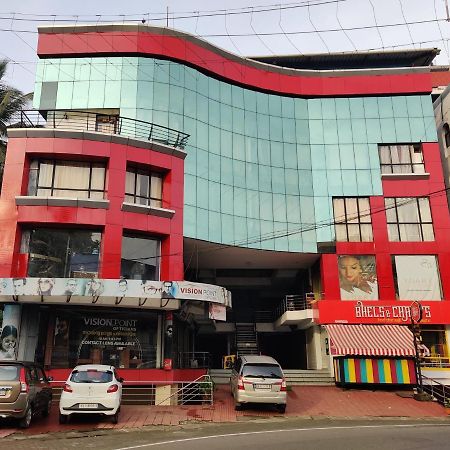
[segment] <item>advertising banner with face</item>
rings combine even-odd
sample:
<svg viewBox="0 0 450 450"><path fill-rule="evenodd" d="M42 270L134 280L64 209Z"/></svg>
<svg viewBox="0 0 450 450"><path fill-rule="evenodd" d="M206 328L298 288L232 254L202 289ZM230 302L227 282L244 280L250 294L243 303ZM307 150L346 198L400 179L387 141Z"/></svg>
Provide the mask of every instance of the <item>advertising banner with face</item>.
<svg viewBox="0 0 450 450"><path fill-rule="evenodd" d="M19 341L20 326L21 318L21 305L5 305L3 313L2 331L0 337L0 360L16 360Z"/></svg>
<svg viewBox="0 0 450 450"><path fill-rule="evenodd" d="M38 301L49 299L55 301L58 296L60 302L75 304L81 303L85 304L93 299L96 303L100 299L111 299L113 304L127 305L126 299L139 299L139 306L150 305L151 301L145 302L143 300L193 300L216 303L231 307L231 293L224 288L216 285L183 281L166 281L119 279L77 278L62 278L42 277L40 278L8 278L0 279L0 301L9 302L13 296L20 301L32 301L34 297ZM121 299L120 303L114 299Z"/></svg>
<svg viewBox="0 0 450 450"><path fill-rule="evenodd" d="M226 321L226 307L222 305L211 303L209 306L209 318L213 320L222 321Z"/></svg>
<svg viewBox="0 0 450 450"><path fill-rule="evenodd" d="M402 255L394 257L395 263L395 268L397 275L397 291L399 299L404 300L441 300L442 298L438 267L435 255Z"/></svg>
<svg viewBox="0 0 450 450"><path fill-rule="evenodd" d="M371 255L340 255L338 258L338 266L341 300L378 300L378 285L377 281L375 256Z"/></svg>

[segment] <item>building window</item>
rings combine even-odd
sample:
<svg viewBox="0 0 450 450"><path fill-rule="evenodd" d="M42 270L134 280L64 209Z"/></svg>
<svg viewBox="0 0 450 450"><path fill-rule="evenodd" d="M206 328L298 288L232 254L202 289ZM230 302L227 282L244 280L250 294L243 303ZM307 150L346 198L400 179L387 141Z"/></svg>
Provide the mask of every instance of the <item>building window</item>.
<svg viewBox="0 0 450 450"><path fill-rule="evenodd" d="M404 300L429 301L442 299L442 293L438 263L435 255L397 255L393 257L393 269L396 292L397 299Z"/></svg>
<svg viewBox="0 0 450 450"><path fill-rule="evenodd" d="M43 160L33 160L30 165L30 170L28 190L28 195L33 195L51 197L59 197L82 198L103 199L105 190L105 176L106 168L104 163L71 161Z"/></svg>
<svg viewBox="0 0 450 450"><path fill-rule="evenodd" d="M425 169L424 164L422 148L421 144L406 144L402 145L379 145L379 154L382 174L393 174L416 173L425 173Z"/></svg>
<svg viewBox="0 0 450 450"><path fill-rule="evenodd" d="M121 268L121 277L126 279L149 280L159 280L160 252L160 241L157 239L128 234L125 234L122 239Z"/></svg>
<svg viewBox="0 0 450 450"><path fill-rule="evenodd" d="M369 242L373 240L369 198L364 198L333 198L334 217L336 234L336 241L341 242Z"/></svg>
<svg viewBox="0 0 450 450"><path fill-rule="evenodd" d="M29 258L27 276L32 277L83 278L98 277L99 255L101 240L101 233L88 230L65 230L49 228L37 228L25 231L22 236L21 253L27 253Z"/></svg>
<svg viewBox="0 0 450 450"><path fill-rule="evenodd" d="M96 117L96 122L95 129L97 132L101 132L111 134L117 134L118 128L119 117L117 115L113 115L97 114Z"/></svg>
<svg viewBox="0 0 450 450"><path fill-rule="evenodd" d="M162 196L163 174L160 173L128 166L126 176L125 200L126 202L162 208Z"/></svg>
<svg viewBox="0 0 450 450"><path fill-rule="evenodd" d="M433 325L423 325L420 327L422 339L422 342L430 352L429 356L424 358L426 366L443 367L447 367L449 361L448 356L447 344L445 326Z"/></svg>
<svg viewBox="0 0 450 450"><path fill-rule="evenodd" d="M450 147L450 128L448 124L449 123L445 123L443 127L444 133L445 144L447 148Z"/></svg>
<svg viewBox="0 0 450 450"><path fill-rule="evenodd" d="M434 241L434 236L430 206L428 197L419 197L417 198L385 198L385 204L388 228L389 240L394 242L403 241Z"/></svg>

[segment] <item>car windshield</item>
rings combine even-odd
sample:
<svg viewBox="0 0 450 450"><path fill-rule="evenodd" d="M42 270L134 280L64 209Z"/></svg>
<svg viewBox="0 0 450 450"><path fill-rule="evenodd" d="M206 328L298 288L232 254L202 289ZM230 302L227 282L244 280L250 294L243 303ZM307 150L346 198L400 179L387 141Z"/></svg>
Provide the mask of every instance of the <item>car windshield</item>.
<svg viewBox="0 0 450 450"><path fill-rule="evenodd" d="M71 373L70 381L76 383L108 383L112 381L113 377L112 371L105 371L93 369L85 370L81 371L75 370Z"/></svg>
<svg viewBox="0 0 450 450"><path fill-rule="evenodd" d="M281 369L278 365L274 364L244 364L242 375L245 377L264 378L283 378L283 375Z"/></svg>
<svg viewBox="0 0 450 450"><path fill-rule="evenodd" d="M19 370L20 370L19 366L11 365L1 365L0 368L0 381L14 381L18 379L19 375Z"/></svg>

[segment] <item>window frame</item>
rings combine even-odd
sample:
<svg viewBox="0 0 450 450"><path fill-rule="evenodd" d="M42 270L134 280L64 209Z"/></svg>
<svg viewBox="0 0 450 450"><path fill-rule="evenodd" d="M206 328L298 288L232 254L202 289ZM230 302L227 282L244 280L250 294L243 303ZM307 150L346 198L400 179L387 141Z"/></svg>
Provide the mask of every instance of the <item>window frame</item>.
<svg viewBox="0 0 450 450"><path fill-rule="evenodd" d="M147 235L125 231L122 236L121 253L121 257L120 272L121 278L126 279L139 279L142 281L160 281L161 273L161 264L162 238L158 236L152 235ZM146 259L155 259L155 278L147 278L143 277L139 278L134 278L126 277L124 273L124 261L134 261L130 259L126 259L123 257L124 245L124 239L139 239L148 241L152 241L156 243L156 255ZM142 260L141 267L147 265L142 258L136 258ZM138 260L133 262L138 263Z"/></svg>
<svg viewBox="0 0 450 450"><path fill-rule="evenodd" d="M37 227L25 228L22 230L21 245L20 252L28 255L27 272L27 277L46 278L70 278L77 277L76 272L82 272L79 270L70 271L71 264L68 263L68 255L82 254L80 252L76 252L71 244L74 240L74 236L78 233L89 233L98 235L99 239L98 246L98 253L90 253L98 255L95 272L87 270L83 271L91 277L98 277L101 267L101 256L102 242L104 237L103 232L99 229L75 228L53 228L46 226L35 226ZM42 230L46 232L52 231L53 237L56 233L60 233L65 240L66 247L64 258L59 258L57 254L36 253L34 246L37 245L33 240L34 233ZM61 276L56 272L47 270L44 272L31 274L31 264L35 261L53 261L59 264L63 268ZM84 264L88 267L88 262Z"/></svg>
<svg viewBox="0 0 450 450"><path fill-rule="evenodd" d="M333 218L335 230L335 238L336 242L373 242L373 237L372 216L369 197L332 197L333 214ZM369 220L365 222L361 220L361 217L366 217L361 215L361 209L360 200L368 201L369 207L369 215L368 213ZM357 212L356 216L349 216L347 201L351 200L356 200ZM349 226L354 226L358 225L359 235L359 240L350 240ZM338 221L339 217L336 217L336 201L343 201L344 216ZM363 239L362 225L370 225L371 232L370 235L370 240ZM337 226L345 227L346 233L346 240L338 239Z"/></svg>
<svg viewBox="0 0 450 450"><path fill-rule="evenodd" d="M88 196L87 199L97 199L99 198L91 195L93 193L98 193L102 194L102 199L105 199L106 189L107 163L98 161L83 161L41 158L31 160L30 165L28 183L28 195L33 196L38 196L39 190L46 190L51 192L45 196L58 198L58 196L53 195L55 191L60 191L87 192ZM55 187L55 174L58 163L63 163L68 164L72 163L79 164L87 164L89 169L89 185L87 189L74 188L68 187ZM42 164L52 165L51 183L50 186L39 186L39 182ZM94 166L100 167L101 165L104 170L103 181L103 189L98 189L92 188L93 179L92 178ZM32 181L32 171L35 171L35 179ZM33 168L33 163L37 163L37 168ZM73 197L82 199L87 197Z"/></svg>
<svg viewBox="0 0 450 450"><path fill-rule="evenodd" d="M127 165L126 172L126 178L129 172L134 175L133 189L134 193L128 192L126 184L125 187L125 202L135 204L159 208L163 208L164 187L165 173L160 171L155 170L150 167L148 168L144 168L133 165ZM148 195L144 196L137 193L137 189L138 185L137 181L138 175L146 176L148 180ZM152 197L152 180L156 178L160 179L161 187L161 194L160 198ZM145 203L141 203L136 200L141 199L147 200ZM131 201L130 197L134 199Z"/></svg>
<svg viewBox="0 0 450 450"><path fill-rule="evenodd" d="M423 196L418 197L385 197L384 200L385 212L389 209L393 209L396 217L396 222L390 221L389 214L386 214L386 219L389 242L431 242L435 241L435 236L434 229L432 212L429 197ZM400 222L399 219L398 208L405 204L410 203L408 202L398 205L398 200L406 200L404 199L415 200L416 209L418 220L418 222ZM417 226L420 232L420 240L408 240L402 239L401 227L406 225L413 225ZM428 206L430 213L430 221L423 221L420 206L420 199L426 199L428 202ZM423 225L430 225L433 233L433 240L424 240L424 230ZM398 239L392 239L390 230L390 226L396 226L396 230ZM394 200L394 206L388 205L387 201Z"/></svg>
<svg viewBox="0 0 450 450"><path fill-rule="evenodd" d="M380 170L382 175L394 175L417 174L426 174L422 143L393 143L391 144L378 144L378 153L380 164ZM409 161L407 162L392 163L392 153L391 148L399 146L409 146L409 151L408 153ZM389 149L389 158L390 162L386 163L382 162L382 153L383 149ZM421 161L417 163L413 162L412 155L418 150L420 151ZM395 167L404 167L409 166L410 170L409 172L395 171ZM383 168L390 168L390 171L383 171ZM419 167L423 170L419 171L415 170L416 167Z"/></svg>

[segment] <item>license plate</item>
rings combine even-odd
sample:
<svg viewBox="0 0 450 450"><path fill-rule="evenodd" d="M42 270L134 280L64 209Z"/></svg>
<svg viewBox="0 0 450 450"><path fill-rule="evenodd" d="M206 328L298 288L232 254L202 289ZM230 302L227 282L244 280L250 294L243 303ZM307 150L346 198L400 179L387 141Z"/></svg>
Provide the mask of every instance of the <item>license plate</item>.
<svg viewBox="0 0 450 450"><path fill-rule="evenodd" d="M79 404L79 408L82 409L93 409L98 408L98 404L96 403L82 403L84 404Z"/></svg>
<svg viewBox="0 0 450 450"><path fill-rule="evenodd" d="M269 384L254 384L254 388L256 389L265 390L269 390L271 389L271 385Z"/></svg>

